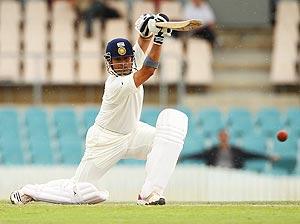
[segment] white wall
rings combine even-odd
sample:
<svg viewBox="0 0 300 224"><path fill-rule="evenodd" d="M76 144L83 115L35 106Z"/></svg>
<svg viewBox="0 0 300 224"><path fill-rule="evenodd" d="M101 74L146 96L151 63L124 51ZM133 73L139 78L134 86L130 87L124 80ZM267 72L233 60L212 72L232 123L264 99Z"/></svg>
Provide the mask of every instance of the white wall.
<svg viewBox="0 0 300 224"><path fill-rule="evenodd" d="M300 177L284 177L260 175L243 171L228 170L195 166L186 166L182 167L178 166L172 178L166 191L165 195L169 201L264 201L287 200L300 200ZM8 199L10 193L14 190L28 183L43 183L55 179L71 177L75 171L76 167L38 167L0 167L0 199ZM142 185L145 174L143 167L129 167L117 166L108 172L102 179L99 186L109 190L111 196L110 201L135 201Z"/></svg>

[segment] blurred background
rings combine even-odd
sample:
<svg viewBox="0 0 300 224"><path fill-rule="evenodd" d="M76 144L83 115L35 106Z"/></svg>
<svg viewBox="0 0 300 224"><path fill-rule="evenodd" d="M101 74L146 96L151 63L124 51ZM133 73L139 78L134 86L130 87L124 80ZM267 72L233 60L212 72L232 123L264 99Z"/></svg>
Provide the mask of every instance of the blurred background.
<svg viewBox="0 0 300 224"><path fill-rule="evenodd" d="M200 159L181 159L166 192L167 199L175 201L209 201L300 200L300 84L299 65L300 61L299 46L299 1L295 0L147 0L69 0L0 0L0 199L7 199L10 192L27 183L41 183L54 179L72 177L84 151L84 142L87 129L92 125L101 105L104 83L107 76L103 59L105 45L112 38L125 37L134 43L137 37L133 22L144 12L163 12L173 20L196 18L204 22L202 29L187 33L174 33L173 37L166 39L163 46L160 69L145 85L145 98L141 120L155 126L156 117L163 108L172 107L183 111L189 116L189 129L182 154L186 158L198 152ZM107 188L111 193L111 201L130 201L135 200L144 179L144 161L123 160L99 182L99 186ZM205 152L225 145L227 149L237 148L248 153L240 154L230 151L218 151L210 159ZM281 129L286 129L290 135L286 142L278 142L275 134ZM219 136L220 130L226 130L227 135L225 139Z"/></svg>

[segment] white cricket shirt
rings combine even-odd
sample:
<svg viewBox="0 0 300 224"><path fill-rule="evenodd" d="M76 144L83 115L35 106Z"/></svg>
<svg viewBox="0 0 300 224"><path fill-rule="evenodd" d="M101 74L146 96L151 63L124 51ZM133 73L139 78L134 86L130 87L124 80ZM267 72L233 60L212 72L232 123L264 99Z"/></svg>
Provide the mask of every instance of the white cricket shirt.
<svg viewBox="0 0 300 224"><path fill-rule="evenodd" d="M123 134L127 134L133 131L137 126L140 119L141 112L142 108L144 91L142 84L137 88L135 85L133 77L134 72L126 76L119 76L109 75L105 83L104 95L103 93L101 108L96 118L95 123L96 124L107 130ZM134 50L134 54L137 65L137 70L141 69L146 56L138 44L136 43L133 48Z"/></svg>

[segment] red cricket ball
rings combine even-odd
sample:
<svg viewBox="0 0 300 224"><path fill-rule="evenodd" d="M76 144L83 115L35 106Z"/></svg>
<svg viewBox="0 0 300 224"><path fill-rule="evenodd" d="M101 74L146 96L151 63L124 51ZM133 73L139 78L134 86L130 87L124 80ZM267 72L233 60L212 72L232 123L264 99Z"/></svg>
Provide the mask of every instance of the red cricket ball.
<svg viewBox="0 0 300 224"><path fill-rule="evenodd" d="M283 130L281 130L277 132L277 139L282 142L286 141L288 137L288 135L287 131Z"/></svg>

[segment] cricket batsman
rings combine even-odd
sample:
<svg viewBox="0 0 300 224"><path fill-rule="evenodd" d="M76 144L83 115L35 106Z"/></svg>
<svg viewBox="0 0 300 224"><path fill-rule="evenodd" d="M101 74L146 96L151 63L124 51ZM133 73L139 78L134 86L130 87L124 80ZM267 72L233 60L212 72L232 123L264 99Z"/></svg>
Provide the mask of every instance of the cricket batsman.
<svg viewBox="0 0 300 224"><path fill-rule="evenodd" d="M121 159L132 158L146 160L146 177L139 193L137 203L141 205L165 205L165 200L163 193L174 170L180 153L182 149L188 126L188 117L183 113L174 109L163 109L159 115L155 127L149 125L140 121L144 93L143 84L153 75L159 64L161 49L165 37L171 35L172 30L165 28L159 28L155 26L155 22L165 22L170 20L163 14L144 14L137 19L135 27L139 34L138 40L133 47L127 39L119 38L114 39L107 43L106 50L104 57L109 75L105 83L105 87L100 111L97 116L93 125L89 129L86 136L86 147L84 155L73 178L50 181L45 184L29 184L14 192L10 195L10 199L13 204L25 204L31 201L39 201L62 204L95 204L108 200L109 194L107 190L100 190L96 187L99 180L107 171ZM144 52L150 47L148 55Z"/></svg>

